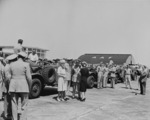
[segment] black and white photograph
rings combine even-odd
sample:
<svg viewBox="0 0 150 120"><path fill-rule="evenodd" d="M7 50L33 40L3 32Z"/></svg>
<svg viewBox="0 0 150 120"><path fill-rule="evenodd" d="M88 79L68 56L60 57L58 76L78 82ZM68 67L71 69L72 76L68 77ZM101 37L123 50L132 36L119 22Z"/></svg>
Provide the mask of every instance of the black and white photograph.
<svg viewBox="0 0 150 120"><path fill-rule="evenodd" d="M150 120L150 0L0 0L0 120Z"/></svg>

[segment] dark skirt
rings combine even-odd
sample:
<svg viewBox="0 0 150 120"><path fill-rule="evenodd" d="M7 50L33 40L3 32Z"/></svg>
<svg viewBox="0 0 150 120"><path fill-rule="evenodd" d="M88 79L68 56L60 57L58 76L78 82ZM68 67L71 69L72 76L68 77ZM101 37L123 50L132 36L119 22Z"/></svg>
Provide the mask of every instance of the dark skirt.
<svg viewBox="0 0 150 120"><path fill-rule="evenodd" d="M86 92L87 86L87 78L86 77L82 77L80 83L80 92Z"/></svg>

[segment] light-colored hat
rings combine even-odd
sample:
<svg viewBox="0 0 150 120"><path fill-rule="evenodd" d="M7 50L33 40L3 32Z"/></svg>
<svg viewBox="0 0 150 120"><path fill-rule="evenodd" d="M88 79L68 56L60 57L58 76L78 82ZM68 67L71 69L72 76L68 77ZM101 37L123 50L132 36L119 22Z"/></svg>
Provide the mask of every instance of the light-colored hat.
<svg viewBox="0 0 150 120"><path fill-rule="evenodd" d="M23 56L21 57L27 58L27 54L26 53L21 51L21 52L18 53L18 55Z"/></svg>
<svg viewBox="0 0 150 120"><path fill-rule="evenodd" d="M65 64L67 62L63 59L58 62L61 64Z"/></svg>
<svg viewBox="0 0 150 120"><path fill-rule="evenodd" d="M13 60L17 58L19 56L16 54L11 54L13 55L8 55L10 56L6 57L6 60Z"/></svg>
<svg viewBox="0 0 150 120"><path fill-rule="evenodd" d="M87 65L87 62L84 61L80 64L84 67L88 66Z"/></svg>
<svg viewBox="0 0 150 120"><path fill-rule="evenodd" d="M3 60L5 58L1 57L0 56L0 60Z"/></svg>

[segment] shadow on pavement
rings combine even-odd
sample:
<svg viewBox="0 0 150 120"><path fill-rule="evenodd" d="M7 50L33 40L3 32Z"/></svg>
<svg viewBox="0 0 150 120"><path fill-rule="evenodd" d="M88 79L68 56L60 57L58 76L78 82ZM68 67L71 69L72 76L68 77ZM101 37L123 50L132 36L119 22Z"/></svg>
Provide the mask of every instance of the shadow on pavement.
<svg viewBox="0 0 150 120"><path fill-rule="evenodd" d="M142 95L140 93L132 91L131 93L135 94L136 95Z"/></svg>
<svg viewBox="0 0 150 120"><path fill-rule="evenodd" d="M126 87L122 87L120 88L129 89Z"/></svg>
<svg viewBox="0 0 150 120"><path fill-rule="evenodd" d="M47 87L46 86L41 94L41 96L46 96L51 95L58 94L57 89L58 88Z"/></svg>

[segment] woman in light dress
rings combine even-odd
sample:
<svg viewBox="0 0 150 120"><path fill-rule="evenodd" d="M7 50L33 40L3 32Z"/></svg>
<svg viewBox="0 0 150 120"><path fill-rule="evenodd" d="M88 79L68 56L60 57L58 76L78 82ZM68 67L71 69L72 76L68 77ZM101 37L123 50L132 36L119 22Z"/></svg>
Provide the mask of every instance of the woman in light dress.
<svg viewBox="0 0 150 120"><path fill-rule="evenodd" d="M65 84L66 76L65 63L66 63L65 60L60 60L59 64L60 62L60 65L57 70L58 80L58 94L57 101L66 101L64 99L65 95L66 85Z"/></svg>

